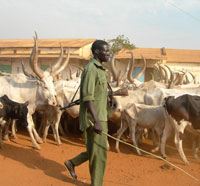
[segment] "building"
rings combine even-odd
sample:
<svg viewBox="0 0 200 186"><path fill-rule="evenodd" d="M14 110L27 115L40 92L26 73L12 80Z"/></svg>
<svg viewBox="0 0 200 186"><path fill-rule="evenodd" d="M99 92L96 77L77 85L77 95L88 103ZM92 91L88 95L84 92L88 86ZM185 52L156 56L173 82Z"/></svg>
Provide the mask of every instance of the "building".
<svg viewBox="0 0 200 186"><path fill-rule="evenodd" d="M177 49L155 48L136 48L131 51L134 55L135 61L135 69L133 75L134 76L142 69L143 65L143 55L147 62L147 68L145 74L139 79L142 81L147 81L151 79L151 73L154 72L153 67L156 63L166 64L173 70L187 70L191 72L198 77L200 81L200 50ZM72 73L76 73L78 66L84 67L89 60L91 56L91 45L97 39L38 39L38 45L39 49L38 62L40 68L44 70L55 63L60 53L60 44L61 42L65 53L69 47L70 50L70 59L69 64L71 68ZM22 58L24 63L27 71L31 71L29 64L29 59L34 42L33 39L14 39L12 40L0 40L0 71L11 73L18 73L22 71L20 62ZM126 49L122 49L115 57L116 64L116 68L121 70L123 74L125 70L127 65L131 58L130 50ZM63 78L68 78L69 74L69 68L66 68L62 74Z"/></svg>
<svg viewBox="0 0 200 186"><path fill-rule="evenodd" d="M38 57L38 64L42 70L44 70L55 63L59 56L61 50L60 43L63 45L64 54L69 48L70 52L70 59L69 63L78 66L84 66L90 58L91 54L90 50L92 43L97 39L38 39L39 54ZM29 60L30 56L34 43L33 39L19 39L15 40L0 40L0 70L5 72L12 73L17 73L22 72L21 63L21 58L24 64L27 71L31 71L29 64ZM73 69L78 69L71 66L72 72L73 74ZM66 69L63 75L68 74Z"/></svg>
<svg viewBox="0 0 200 186"><path fill-rule="evenodd" d="M143 59L142 57L143 55L147 62L147 68L145 73L142 78L141 76L141 81L147 81L151 79L151 72L153 72L153 66L158 63L162 64L166 64L173 70L187 70L191 72L196 76L200 83L200 50L178 49L155 48L154 48L138 48L131 50L125 49L121 50L116 56L117 63L116 64L117 69L121 69L125 70L127 64L130 60L131 57L130 52L133 52L135 61L135 69L134 73L136 74L142 69L143 65Z"/></svg>

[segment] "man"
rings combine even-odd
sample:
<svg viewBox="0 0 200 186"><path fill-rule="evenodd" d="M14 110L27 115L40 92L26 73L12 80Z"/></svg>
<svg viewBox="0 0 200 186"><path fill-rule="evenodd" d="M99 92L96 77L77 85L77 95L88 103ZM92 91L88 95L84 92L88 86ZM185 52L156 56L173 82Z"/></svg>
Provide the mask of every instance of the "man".
<svg viewBox="0 0 200 186"><path fill-rule="evenodd" d="M83 152L77 156L70 160L66 160L64 163L65 168L68 170L73 179L77 179L75 172L75 167L89 160L89 167L91 179L91 186L102 186L104 174L106 166L107 158L107 135L101 135L102 131L107 133L108 129L107 127L108 109L108 91L106 75L105 70L102 65L103 62L108 62L110 56L108 43L102 40L96 40L93 44L91 49L92 51L93 57L90 61L85 67L81 77L80 92L80 109L79 116L80 126L80 130L84 131L85 137L86 148L86 152Z"/></svg>

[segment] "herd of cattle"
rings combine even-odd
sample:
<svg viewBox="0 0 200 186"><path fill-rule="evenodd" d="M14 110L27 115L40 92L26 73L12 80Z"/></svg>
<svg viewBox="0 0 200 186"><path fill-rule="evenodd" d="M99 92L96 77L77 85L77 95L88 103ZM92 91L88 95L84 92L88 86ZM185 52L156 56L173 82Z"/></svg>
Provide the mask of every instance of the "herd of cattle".
<svg viewBox="0 0 200 186"><path fill-rule="evenodd" d="M127 69L124 74L118 73L115 67L114 57L112 58L110 76L112 80L110 84L113 90L124 88L128 88L128 96L119 96L115 97L117 102L117 107L110 119L113 123L121 121L121 125L117 132L118 140L126 130L129 129L129 133L133 143L136 147L141 134L146 128L156 132L159 138L158 144L151 152L161 150L161 155L166 159L165 146L168 137L174 133L174 141L181 157L185 164L190 165L184 153L182 145L184 130L188 130L195 137L199 135L200 124L198 122L200 118L200 89L200 85L195 81L195 77L190 73L190 79L187 72L173 72L167 65L156 65L155 70L158 74L159 78L155 81L153 79L147 82L141 82L137 79L145 72L146 66L146 62L144 57L144 68L134 79L132 75L134 68L134 57L131 52L132 59ZM74 96L80 83L80 76L71 78L70 80L66 80L59 78L59 74L67 67L70 56L69 51L65 60L62 45L60 55L54 66L44 71L38 67L38 41L37 34L34 38L34 46L29 60L32 73L28 73L22 64L23 73L15 74L7 74L3 73L0 77L0 82L1 86L0 93L0 146L2 143L2 130L4 129L5 136L8 140L8 130L10 123L19 120L21 124L27 128L34 148L41 149L39 144L46 141L49 127L51 126L55 140L59 145L61 142L59 132L64 133L60 120L63 112L67 112L72 118L78 118L79 106L77 105L61 111L60 107L64 107L70 103L72 99L76 100L80 97L78 92L74 98ZM37 111L43 113L40 128L43 134L42 139L36 130L32 115ZM194 143L194 154L197 159L199 143ZM119 142L116 142L116 149L119 153ZM141 155L140 149L136 148L138 154ZM15 137L15 130L12 130Z"/></svg>

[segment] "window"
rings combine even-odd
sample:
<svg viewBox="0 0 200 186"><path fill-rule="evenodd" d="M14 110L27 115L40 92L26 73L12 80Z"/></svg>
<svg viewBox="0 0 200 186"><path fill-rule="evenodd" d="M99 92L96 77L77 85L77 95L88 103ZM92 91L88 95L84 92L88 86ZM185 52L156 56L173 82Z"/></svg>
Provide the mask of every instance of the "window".
<svg viewBox="0 0 200 186"><path fill-rule="evenodd" d="M9 65L0 65L0 71L8 73L11 73L11 66Z"/></svg>
<svg viewBox="0 0 200 186"><path fill-rule="evenodd" d="M134 79L137 75L138 74L142 71L143 68L141 67L136 67L135 66L134 71L132 75L132 76ZM139 79L139 81L144 82L144 77L145 79L144 74L142 74L142 75Z"/></svg>
<svg viewBox="0 0 200 186"><path fill-rule="evenodd" d="M41 65L40 68L44 71L50 66L47 65Z"/></svg>

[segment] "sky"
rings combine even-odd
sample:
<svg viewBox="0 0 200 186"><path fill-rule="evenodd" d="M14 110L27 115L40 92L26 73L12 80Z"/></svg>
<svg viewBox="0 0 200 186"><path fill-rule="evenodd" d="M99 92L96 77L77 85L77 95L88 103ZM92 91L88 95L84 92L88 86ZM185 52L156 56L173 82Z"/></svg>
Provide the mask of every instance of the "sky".
<svg viewBox="0 0 200 186"><path fill-rule="evenodd" d="M131 41L136 47L145 48L160 48L162 47L176 49L200 49L200 0L97 0L13 0L0 0L0 39L32 39L36 30L39 38L46 39L73 38L112 39L113 39L120 35L123 35Z"/></svg>

